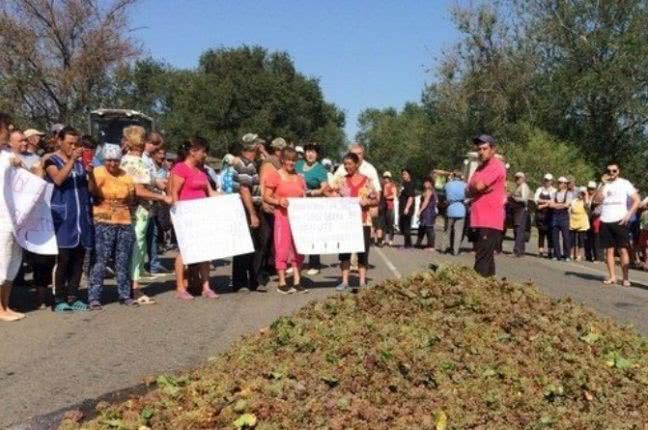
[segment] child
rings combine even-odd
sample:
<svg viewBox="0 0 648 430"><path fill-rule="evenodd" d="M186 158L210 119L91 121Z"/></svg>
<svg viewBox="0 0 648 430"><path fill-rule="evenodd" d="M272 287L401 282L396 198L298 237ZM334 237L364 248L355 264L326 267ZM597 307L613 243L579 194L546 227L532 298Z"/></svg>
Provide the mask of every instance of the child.
<svg viewBox="0 0 648 430"><path fill-rule="evenodd" d="M575 261L581 261L582 259L584 249L586 234L590 227L588 213L587 213L585 200L587 189L584 187L579 188L577 197L571 204L569 210L569 220L572 237L572 248L571 252Z"/></svg>

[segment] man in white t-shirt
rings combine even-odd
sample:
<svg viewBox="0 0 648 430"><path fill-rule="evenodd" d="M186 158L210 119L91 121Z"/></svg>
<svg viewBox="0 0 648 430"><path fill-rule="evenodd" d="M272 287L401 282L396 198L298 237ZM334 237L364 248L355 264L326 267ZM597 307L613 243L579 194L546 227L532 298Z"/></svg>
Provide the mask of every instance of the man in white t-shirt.
<svg viewBox="0 0 648 430"><path fill-rule="evenodd" d="M609 277L603 282L608 285L616 284L615 263L615 248L619 252L623 274L622 286L631 286L628 276L629 268L629 234L628 225L629 221L638 208L640 203L639 195L633 185L627 180L619 177L620 169L618 163L612 162L607 165L606 173L603 177L603 183L594 197L595 202L600 202L602 206L601 215L600 237L601 245L606 251L606 263Z"/></svg>

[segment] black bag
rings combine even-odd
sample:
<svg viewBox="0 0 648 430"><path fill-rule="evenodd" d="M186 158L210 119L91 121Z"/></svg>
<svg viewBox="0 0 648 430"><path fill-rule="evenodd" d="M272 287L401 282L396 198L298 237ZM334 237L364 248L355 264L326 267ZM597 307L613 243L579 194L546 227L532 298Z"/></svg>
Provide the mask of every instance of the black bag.
<svg viewBox="0 0 648 430"><path fill-rule="evenodd" d="M155 216L157 223L158 227L164 232L170 231L172 227L172 223L170 215L170 209L168 205L156 202L155 212Z"/></svg>

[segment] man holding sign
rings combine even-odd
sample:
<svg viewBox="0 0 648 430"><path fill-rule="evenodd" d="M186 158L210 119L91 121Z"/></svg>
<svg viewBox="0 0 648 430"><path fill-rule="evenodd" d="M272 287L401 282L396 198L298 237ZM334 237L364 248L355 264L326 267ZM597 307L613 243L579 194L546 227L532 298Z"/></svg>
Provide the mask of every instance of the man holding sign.
<svg viewBox="0 0 648 430"><path fill-rule="evenodd" d="M361 215L364 239L364 251L358 253L358 262L359 284L361 288L366 286L366 273L367 273L372 221L370 213L370 208L377 206L379 201L377 192L370 179L366 176L359 173L358 168L360 164L360 159L355 153L349 153L343 158L343 163L346 175L337 179L333 185L331 190L326 193L330 196L347 197L358 198L362 210ZM342 281L336 288L338 291L343 292L349 291L349 278L351 253L343 253L339 256L341 264Z"/></svg>

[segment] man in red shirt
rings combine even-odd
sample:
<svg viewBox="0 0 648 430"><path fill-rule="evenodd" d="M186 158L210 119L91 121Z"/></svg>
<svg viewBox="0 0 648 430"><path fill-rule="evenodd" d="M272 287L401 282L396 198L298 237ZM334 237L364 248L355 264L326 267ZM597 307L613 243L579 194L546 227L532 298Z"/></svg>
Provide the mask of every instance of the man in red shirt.
<svg viewBox="0 0 648 430"><path fill-rule="evenodd" d="M476 231L475 248L475 262L474 269L484 277L495 276L495 261L494 256L502 237L504 227L506 194L506 168L503 162L495 157L495 139L489 135L481 135L474 138L473 142L477 150L481 163L469 181L468 191L472 201L470 211L470 225Z"/></svg>

